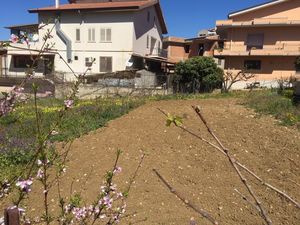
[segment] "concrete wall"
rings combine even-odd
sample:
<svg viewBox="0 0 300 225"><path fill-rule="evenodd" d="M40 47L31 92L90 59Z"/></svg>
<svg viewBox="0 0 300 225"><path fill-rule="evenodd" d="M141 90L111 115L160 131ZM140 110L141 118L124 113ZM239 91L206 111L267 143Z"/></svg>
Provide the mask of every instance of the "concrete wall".
<svg viewBox="0 0 300 225"><path fill-rule="evenodd" d="M167 52L168 54L168 60L172 62L178 62L186 60L188 57L188 53L185 52L185 47L184 49L185 44L185 40L184 38L174 37L169 37L164 40L163 47Z"/></svg>
<svg viewBox="0 0 300 225"><path fill-rule="evenodd" d="M261 70L253 70L248 72L255 74L254 78L246 82L240 82L234 86L238 89L244 88L249 84L255 82L260 82L262 86L270 87L274 87L278 85L277 79L287 79L295 75L294 64L296 57L243 57L225 57L225 66L226 70L236 73L244 69L244 60L261 60Z"/></svg>
<svg viewBox="0 0 300 225"><path fill-rule="evenodd" d="M91 58L96 60L91 67L87 74L95 74L100 73L100 57L112 57L112 72L126 70L127 64L133 53L144 55L150 54L152 49L157 49L160 45L162 48L162 32L156 11L154 5L140 11L134 12L103 12L99 13L95 12L65 12L60 14L60 27L66 37L70 40L71 46L71 60L68 65L72 68L74 72L78 74L83 73L87 69L86 64L86 58ZM54 20L58 16L51 12L44 12L39 14L39 24L44 27L39 30L40 42L32 45L32 49L40 49L43 41L42 40L48 30L52 30L51 34L53 37L47 43L53 44L52 51L58 52L66 62L67 60L67 46L62 39L58 36L54 27ZM61 60L59 55L56 55L54 62L54 70L58 73L63 74L64 80L69 81L74 80L74 76L66 64ZM100 42L100 32L101 28L111 28L111 42ZM88 37L88 32L90 28L95 29L95 42L89 42ZM9 49L10 54L30 54L29 51ZM152 37L152 48L147 49L147 36ZM76 29L80 29L80 41L76 41ZM22 71L16 71L15 69L11 71L17 74L22 74ZM150 14L150 21L147 22L148 11ZM8 64L11 65L11 57L8 57ZM26 48L26 45L16 44L20 47Z"/></svg>
<svg viewBox="0 0 300 225"><path fill-rule="evenodd" d="M93 99L98 97L117 96L131 96L156 95L160 95L173 94L167 90L165 90L157 88L140 88L112 87L108 87L97 84L84 84L79 87L79 91L77 96L81 99ZM64 98L70 94L71 90L71 86L61 85L57 85L56 88L55 93L55 97L60 98Z"/></svg>
<svg viewBox="0 0 300 225"><path fill-rule="evenodd" d="M71 41L72 43L72 60L69 64L76 73L82 73L86 70L85 61L85 57L94 58L95 62L92 66L89 74L100 73L100 56L113 57L112 63L113 71L124 70L128 61L130 58L133 51L133 44L132 40L133 28L133 20L132 13L127 12L105 13L91 13L93 12L79 14L74 12L66 12L61 15L61 28ZM54 38L52 40L55 44L54 48L58 50L65 59L67 58L66 53L66 45L56 34L54 28L53 34ZM68 67L61 61L59 57L55 57L55 71L60 72L65 72L67 75L67 80L72 80L72 76ZM100 42L100 32L101 28L110 28L112 32L112 38L111 42ZM40 15L39 20L41 24L46 23L50 18L54 18L54 15L46 13ZM95 42L88 42L88 30L91 28L95 29ZM39 32L41 37L45 34L45 32L53 27L53 23L51 23ZM80 29L80 41L76 42L76 29ZM75 61L75 57L79 59Z"/></svg>

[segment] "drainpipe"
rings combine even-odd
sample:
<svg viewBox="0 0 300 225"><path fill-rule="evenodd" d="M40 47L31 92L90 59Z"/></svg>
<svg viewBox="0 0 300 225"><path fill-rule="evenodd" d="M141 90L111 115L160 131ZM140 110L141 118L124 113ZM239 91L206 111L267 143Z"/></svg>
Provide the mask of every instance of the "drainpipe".
<svg viewBox="0 0 300 225"><path fill-rule="evenodd" d="M60 2L60 0L55 0L55 7L58 8L59 8Z"/></svg>
<svg viewBox="0 0 300 225"><path fill-rule="evenodd" d="M66 50L68 63L70 63L72 60L72 43L68 36L63 32L61 28L60 20L58 17L55 22L56 32L56 33L60 39L64 42L66 46Z"/></svg>

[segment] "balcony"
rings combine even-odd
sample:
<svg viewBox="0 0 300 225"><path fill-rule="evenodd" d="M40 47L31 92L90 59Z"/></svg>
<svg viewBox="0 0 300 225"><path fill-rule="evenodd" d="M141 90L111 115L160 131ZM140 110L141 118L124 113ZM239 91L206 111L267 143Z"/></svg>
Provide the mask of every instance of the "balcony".
<svg viewBox="0 0 300 225"><path fill-rule="evenodd" d="M147 55L150 57L161 57L166 58L168 57L168 53L167 50L159 48L152 48L151 50L150 48L150 53Z"/></svg>
<svg viewBox="0 0 300 225"><path fill-rule="evenodd" d="M218 57L227 56L299 56L300 54L300 44L280 43L281 44L269 45L265 45L261 47L263 48L251 48L248 46L244 44L238 44L232 43L226 42L223 49L215 49L214 52L214 56Z"/></svg>
<svg viewBox="0 0 300 225"><path fill-rule="evenodd" d="M216 21L216 25L219 29L223 27L223 28L238 27L251 27L255 26L256 27L275 26L291 26L300 25L300 20L288 20L288 18L284 17L286 18L255 18L254 20L244 21L223 20L220 20Z"/></svg>

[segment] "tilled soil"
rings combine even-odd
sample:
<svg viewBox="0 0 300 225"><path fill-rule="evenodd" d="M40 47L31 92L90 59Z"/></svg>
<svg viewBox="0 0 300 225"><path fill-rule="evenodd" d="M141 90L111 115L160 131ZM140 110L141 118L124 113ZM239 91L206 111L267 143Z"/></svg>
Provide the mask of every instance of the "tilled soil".
<svg viewBox="0 0 300 225"><path fill-rule="evenodd" d="M154 168L158 170L173 187L187 199L198 207L206 210L222 225L260 225L265 223L251 204L244 200L235 190L237 190L250 198L236 173L232 168L227 158L218 151L174 126L170 127L165 127L166 119L156 108L161 109L172 114L183 116L185 126L212 141L205 128L192 110L191 105L200 105L211 127L239 161L246 165L269 183L285 191L300 202L300 134L296 129L279 126L277 121L267 116L260 117L252 111L238 104L236 99L209 99L207 100L190 100L151 102L118 119L111 122L105 127L80 138L74 141L67 166L67 172L62 181L61 188L64 196L69 196L69 192L80 192L87 204L95 199L101 185L105 171L111 168L114 162L117 148L123 151L119 164L123 169L122 175L118 176L115 181L121 188L125 188L139 161L142 152L147 153L144 162L128 199L128 214L134 214L120 224L139 224L144 225L165 224L188 225L191 218L195 218L197 224L202 225L210 224L207 220L201 217L172 194L153 172ZM274 225L300 225L300 210L288 201L259 183L251 177L245 174L252 187L262 201ZM31 215L41 212L42 208L41 191L34 188L31 198L31 203L28 207ZM50 194L54 206L58 200L55 187Z"/></svg>

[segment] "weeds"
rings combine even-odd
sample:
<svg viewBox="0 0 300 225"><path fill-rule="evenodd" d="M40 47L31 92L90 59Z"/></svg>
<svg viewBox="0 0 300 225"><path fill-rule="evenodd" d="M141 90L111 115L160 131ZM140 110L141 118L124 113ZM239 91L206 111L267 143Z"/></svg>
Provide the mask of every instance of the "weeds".
<svg viewBox="0 0 300 225"><path fill-rule="evenodd" d="M15 111L4 117L0 118L1 129L0 130L0 180L8 179L20 173L22 167L28 163L32 157L32 152L35 141L32 137L36 134L33 102L30 102L24 106L17 107ZM89 132L100 128L106 125L109 121L119 117L127 113L133 109L143 104L144 100L135 98L118 98L116 99L99 99L91 101L87 101L79 100L72 110L68 111L67 115L59 125L55 131L55 135L52 135L50 141L67 141L81 136ZM43 130L50 128L53 120L57 119L57 113L61 108L62 100L51 98L39 99L39 110L43 112Z"/></svg>
<svg viewBox="0 0 300 225"><path fill-rule="evenodd" d="M279 120L281 125L288 126L297 126L300 130L300 110L299 106L294 106L292 98L290 92L285 92L280 95L276 92L272 91L262 91L260 92L255 92L250 94L245 98L243 103L247 106L254 109L257 112L261 114L270 115L274 116L275 118Z"/></svg>

